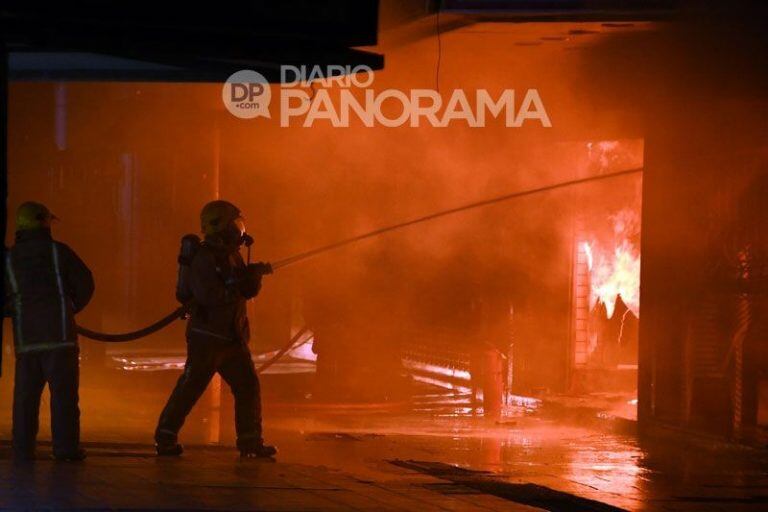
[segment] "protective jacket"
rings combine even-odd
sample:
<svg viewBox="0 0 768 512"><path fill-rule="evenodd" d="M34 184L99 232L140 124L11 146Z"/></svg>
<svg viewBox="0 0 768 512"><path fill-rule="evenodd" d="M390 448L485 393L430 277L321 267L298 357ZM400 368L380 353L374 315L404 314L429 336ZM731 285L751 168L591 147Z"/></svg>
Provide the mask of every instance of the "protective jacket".
<svg viewBox="0 0 768 512"><path fill-rule="evenodd" d="M91 272L73 250L63 243L53 240L49 229L17 231L15 245L6 252L5 271L5 302L9 316L13 317L15 347L17 354L76 346L77 336L74 315L83 309L91 299L94 289L94 283Z"/></svg>
<svg viewBox="0 0 768 512"><path fill-rule="evenodd" d="M261 275L246 266L237 249L227 248L207 238L194 256L189 269L189 284L194 299L190 318L187 325L187 339L191 342L226 344L247 344L249 340L249 327L246 310L247 300L257 295L261 287Z"/></svg>

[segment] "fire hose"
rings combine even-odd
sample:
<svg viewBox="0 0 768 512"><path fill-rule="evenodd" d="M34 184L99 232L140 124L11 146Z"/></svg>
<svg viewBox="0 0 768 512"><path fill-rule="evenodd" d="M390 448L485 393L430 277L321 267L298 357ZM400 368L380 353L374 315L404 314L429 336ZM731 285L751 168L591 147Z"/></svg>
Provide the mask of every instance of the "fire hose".
<svg viewBox="0 0 768 512"><path fill-rule="evenodd" d="M380 228L375 230L312 249L277 261L271 264L271 268L275 270L306 260L320 254L341 248L354 243L390 232L446 216L519 198L568 187L635 174L643 173L642 167L625 170L582 178L506 194L444 210ZM132 341L149 335L165 327L178 318L183 318L188 310L189 305L183 305L156 322L139 330L126 333L114 334L101 333L77 326L78 333L90 339L106 342L123 342ZM284 349L279 352L275 361L290 349L301 334L305 333L306 328L299 332ZM274 361L268 361L270 366Z"/></svg>
<svg viewBox="0 0 768 512"><path fill-rule="evenodd" d="M169 314L152 324L139 330L125 333L116 334L102 333L91 330L78 325L77 330L78 334L93 340L105 342L122 342L133 341L145 337L158 331L165 327L177 319L182 318L188 310L188 306L184 305L179 307Z"/></svg>

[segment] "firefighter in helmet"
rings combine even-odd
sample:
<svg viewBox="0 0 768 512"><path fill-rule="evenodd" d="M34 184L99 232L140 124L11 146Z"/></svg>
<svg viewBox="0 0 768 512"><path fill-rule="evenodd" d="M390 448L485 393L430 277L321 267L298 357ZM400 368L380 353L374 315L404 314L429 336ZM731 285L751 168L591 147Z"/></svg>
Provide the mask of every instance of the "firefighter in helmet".
<svg viewBox="0 0 768 512"><path fill-rule="evenodd" d="M244 458L272 457L276 452L276 448L264 444L262 434L260 386L248 346L249 326L246 314L246 301L260 293L262 275L272 270L267 264L259 263L246 265L238 249L248 239L240 210L228 201L216 200L205 205L201 213L201 228L204 238L192 255L188 254L187 268L180 274L176 297L183 301L189 300L191 307L186 333L188 353L184 371L161 414L155 435L157 455L180 455L184 449L177 441L177 435L191 409L203 393L217 371L230 387L234 396L237 446Z"/></svg>
<svg viewBox="0 0 768 512"><path fill-rule="evenodd" d="M15 244L5 255L5 302L7 315L13 318L15 352L16 356L13 410L13 448L15 456L20 459L34 459L39 422L39 410L42 392L47 382L50 391L51 407L51 421L54 458L61 460L82 460L86 453L80 448L79 373L79 352L74 316L88 304L94 291L94 284L91 272L74 251L65 244L54 240L51 234L51 224L56 218L45 205L34 202L25 202L17 209Z"/></svg>

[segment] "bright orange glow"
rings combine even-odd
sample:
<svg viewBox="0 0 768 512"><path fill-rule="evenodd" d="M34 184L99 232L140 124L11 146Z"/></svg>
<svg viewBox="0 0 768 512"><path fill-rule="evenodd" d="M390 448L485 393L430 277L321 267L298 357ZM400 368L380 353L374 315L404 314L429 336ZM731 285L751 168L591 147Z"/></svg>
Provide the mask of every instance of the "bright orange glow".
<svg viewBox="0 0 768 512"><path fill-rule="evenodd" d="M624 209L612 217L614 232L614 238L613 247L602 247L595 242L584 242L583 246L587 257L592 286L591 293L591 303L600 300L605 303L608 317L612 317L617 297L619 294L627 306L635 315L639 316L640 266L640 255L639 248L630 240L628 232L636 222L637 212L630 209Z"/></svg>

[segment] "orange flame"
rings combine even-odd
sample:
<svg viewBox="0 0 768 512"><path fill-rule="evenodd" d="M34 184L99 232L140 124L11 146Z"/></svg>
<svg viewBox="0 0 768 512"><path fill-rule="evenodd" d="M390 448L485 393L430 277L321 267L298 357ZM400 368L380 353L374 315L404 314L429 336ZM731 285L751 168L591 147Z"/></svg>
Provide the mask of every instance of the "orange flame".
<svg viewBox="0 0 768 512"><path fill-rule="evenodd" d="M630 210L624 210L611 217L614 222L614 237L613 247L606 250L600 250L600 246L596 243L585 242L583 246L590 272L591 284L591 303L596 302L599 298L606 306L608 317L613 315L617 296L620 295L627 306L635 315L639 316L640 280L640 253L628 236L636 224L633 219L637 217L637 213Z"/></svg>

